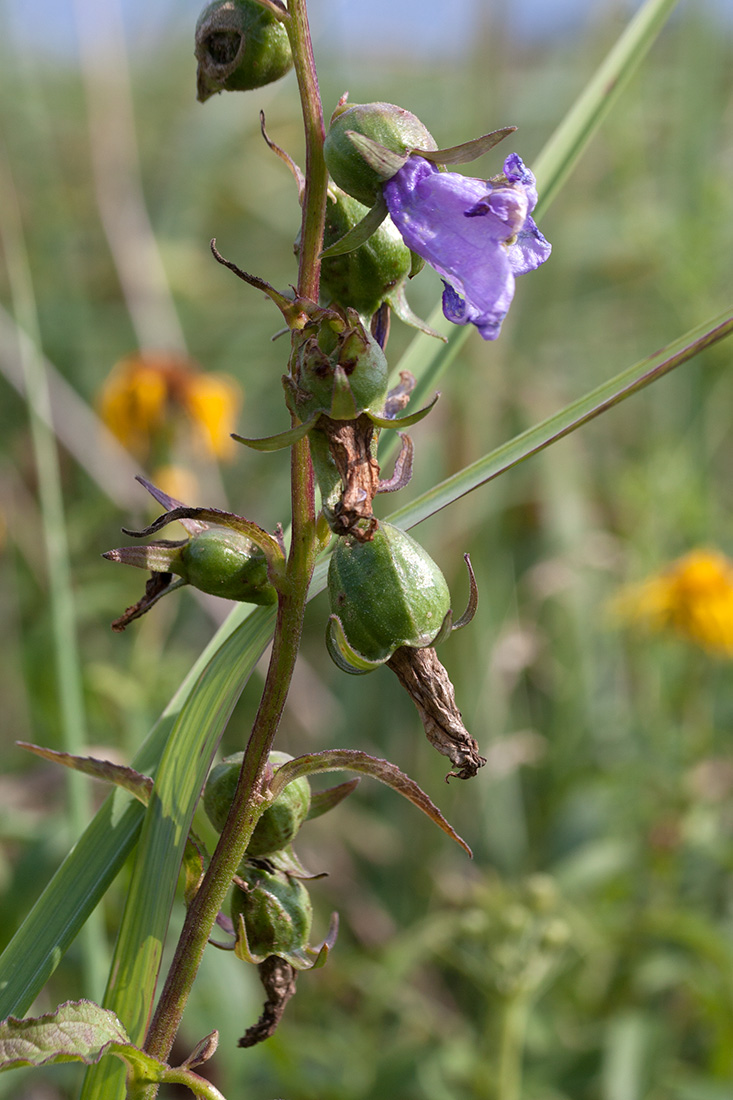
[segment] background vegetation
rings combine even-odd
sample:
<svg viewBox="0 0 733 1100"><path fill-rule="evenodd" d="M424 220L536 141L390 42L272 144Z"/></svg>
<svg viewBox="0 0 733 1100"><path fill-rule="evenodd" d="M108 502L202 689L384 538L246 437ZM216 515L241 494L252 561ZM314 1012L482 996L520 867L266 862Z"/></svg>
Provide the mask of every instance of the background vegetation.
<svg viewBox="0 0 733 1100"><path fill-rule="evenodd" d="M210 1071L227 1096L303 1100L469 1100L725 1100L733 1079L733 695L728 664L672 637L648 638L619 627L606 608L621 585L649 574L696 545L733 549L730 349L725 342L586 428L424 524L418 535L445 571L460 606L466 590L461 554L470 550L482 594L478 616L443 651L467 723L490 759L473 783L444 785L445 764L427 746L412 706L385 669L366 680L340 675L323 648L324 597L310 607L305 650L278 746L293 753L354 746L392 759L426 788L474 849L474 863L388 791L366 782L335 816L307 825L299 850L305 865L330 876L313 885L318 933L335 907L343 918L338 945L326 969L304 975L278 1035L253 1052L237 1051L236 1039L259 1014L260 991L253 973L229 955L209 952L185 1020L186 1047L217 1026L222 1040ZM100 75L87 60L86 83L72 59L0 46L0 104L6 198L17 198L32 275L43 352L84 404L92 408L114 363L147 341L186 349L205 369L232 374L244 388L240 432L265 435L286 425L279 382L284 353L274 309L212 262L207 241L277 286L291 281L298 210L292 178L260 138L258 111L265 109L269 134L297 159L303 146L293 77L259 93L195 104L191 26L131 50L131 99L113 54ZM418 458L411 492L418 492L725 307L730 298L733 246L731 30L689 4L668 28L541 225L555 249L550 262L520 286L499 342L468 341L444 382L437 411L413 432ZM48 582L26 406L11 378L18 374L9 284L0 266L0 616L3 778L0 789L2 943L10 937L72 841L64 777L14 748L16 738L59 748ZM62 470L91 751L128 760L224 613L183 592L119 637L107 624L140 595L142 574L113 568L98 556L151 515L143 492L72 408L64 427L87 451L83 463L62 448ZM318 57L326 109L348 86L352 102L384 98L416 111L444 146L511 122L521 127L514 146L529 164L621 29L610 9L575 37L527 46L487 18L463 56ZM196 478L188 503L228 504L269 527L286 517L287 458L241 453L220 470L179 439L172 458ZM115 180L136 180L135 146L128 143L127 108L133 109L142 191L180 323L180 335L166 311L168 290L151 282L143 230L123 240L149 304L139 313L121 291L121 255L107 243L101 217ZM0 1097L47 1100L75 1095L76 1068L0 1078ZM72 947L35 1009L87 994ZM237 706L222 748L234 752L246 738L260 684L255 676ZM409 290L412 305L425 316L438 297L438 282L426 273ZM112 938L127 884L124 871L104 902L104 922ZM411 335L396 322L388 351L395 362ZM101 166L98 128L101 107L108 131ZM513 1073L523 1044L524 1083ZM475 174L497 171L494 155Z"/></svg>

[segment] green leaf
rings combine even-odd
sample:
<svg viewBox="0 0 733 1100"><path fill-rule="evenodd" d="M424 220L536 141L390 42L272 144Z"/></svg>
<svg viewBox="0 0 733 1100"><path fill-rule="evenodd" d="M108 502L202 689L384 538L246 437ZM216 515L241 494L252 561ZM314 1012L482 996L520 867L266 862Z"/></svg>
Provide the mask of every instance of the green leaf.
<svg viewBox="0 0 733 1100"><path fill-rule="evenodd" d="M0 1023L0 1071L29 1066L40 1066L57 1063L80 1062L87 1065L96 1065L107 1055L113 1055L126 1064L128 1071L128 1085L167 1082L185 1084L196 1096L213 1100L225 1100L208 1081L191 1072L191 1067L205 1061L216 1048L217 1033L207 1036L180 1067L172 1068L131 1044L124 1028L113 1013L90 1001L64 1003L55 1011L40 1017L20 1019L12 1017Z"/></svg>
<svg viewBox="0 0 733 1100"><path fill-rule="evenodd" d="M471 849L446 820L427 794L409 777L393 764L358 750L328 750L323 752L303 755L286 762L278 768L271 785L271 793L275 799L288 783L299 777L335 770L348 770L371 776L405 797L424 813L472 857Z"/></svg>
<svg viewBox="0 0 733 1100"><path fill-rule="evenodd" d="M16 1019L12 1016L0 1023L0 1067L4 1070L25 1066L38 1066L55 1062L83 1061L87 1063L98 1062L112 1044L128 1044L129 1039L124 1027L113 1013L90 1001L66 1002L55 1011L37 1018Z"/></svg>

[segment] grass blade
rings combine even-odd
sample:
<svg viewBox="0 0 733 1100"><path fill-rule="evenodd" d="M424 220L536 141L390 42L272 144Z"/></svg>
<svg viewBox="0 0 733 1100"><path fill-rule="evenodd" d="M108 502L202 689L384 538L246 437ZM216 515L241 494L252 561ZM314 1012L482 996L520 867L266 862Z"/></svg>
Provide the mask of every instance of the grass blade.
<svg viewBox="0 0 733 1100"><path fill-rule="evenodd" d="M118 872L137 839L145 811L141 804L123 792L117 790L106 801L41 895L21 927L0 957L0 1018L25 1012ZM230 661L237 666L240 691L272 634L273 614L271 609L242 606L235 609L198 659L132 762L136 770L155 775L171 733L195 687L204 690L210 681L209 665L215 655L225 650Z"/></svg>
<svg viewBox="0 0 733 1100"><path fill-rule="evenodd" d="M717 317L695 328L666 347L618 374L582 397L465 468L390 515L389 521L403 527L412 527L482 485L585 424L733 332L733 307Z"/></svg>
<svg viewBox="0 0 733 1100"><path fill-rule="evenodd" d="M588 84L552 135L532 166L537 182L540 197L535 216L539 217L544 213L570 174L593 136L625 88L677 4L679 0L647 0L631 20Z"/></svg>

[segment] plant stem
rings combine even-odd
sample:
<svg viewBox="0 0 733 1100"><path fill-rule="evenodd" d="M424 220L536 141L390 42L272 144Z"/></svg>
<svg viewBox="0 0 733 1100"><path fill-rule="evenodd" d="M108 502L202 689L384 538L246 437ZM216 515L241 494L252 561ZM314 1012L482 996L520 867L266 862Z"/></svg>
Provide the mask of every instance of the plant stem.
<svg viewBox="0 0 733 1100"><path fill-rule="evenodd" d="M501 1027L496 1100L521 1100L522 1065L525 1034L530 1005L528 996L520 993L510 997L504 1006Z"/></svg>
<svg viewBox="0 0 733 1100"><path fill-rule="evenodd" d="M164 1061L168 1056L210 932L264 805L260 790L265 765L281 718L297 656L307 595L316 555L314 483L307 439L293 445L291 464L292 539L283 588L280 595L273 647L260 705L246 750L233 804L210 865L186 917L166 983L146 1038L145 1051ZM321 105L304 0L291 0L288 27L303 107L306 141L306 184L303 207L298 293L317 301L326 196L327 177L322 151L324 133ZM156 1096L157 1086L151 1085L144 1098Z"/></svg>

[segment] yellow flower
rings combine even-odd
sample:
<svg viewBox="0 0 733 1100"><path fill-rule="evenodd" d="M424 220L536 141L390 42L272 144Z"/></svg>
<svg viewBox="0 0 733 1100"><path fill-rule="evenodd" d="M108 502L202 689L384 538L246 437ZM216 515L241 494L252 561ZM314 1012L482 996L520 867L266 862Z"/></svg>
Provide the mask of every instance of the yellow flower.
<svg viewBox="0 0 733 1100"><path fill-rule="evenodd" d="M165 424L168 398L168 383L156 360L149 361L146 357L131 356L122 360L113 369L100 392L99 405L101 418L113 434L134 454L142 456L147 454L151 438L160 432Z"/></svg>
<svg viewBox="0 0 733 1100"><path fill-rule="evenodd" d="M236 449L230 435L234 431L241 403L241 389L234 380L224 375L198 373L191 376L185 396L185 404L191 418L198 427L201 439L209 453L218 459L227 459Z"/></svg>
<svg viewBox="0 0 733 1100"><path fill-rule="evenodd" d="M203 373L194 362L180 355L161 352L140 352L124 358L114 367L102 389L99 400L100 414L106 425L128 449L142 460L148 458L152 449L170 446L178 420L183 417L209 456L219 460L225 458L235 451L230 437L241 405L241 388L228 376Z"/></svg>
<svg viewBox="0 0 733 1100"><path fill-rule="evenodd" d="M613 603L613 611L627 621L641 624L655 631L671 630L711 652L733 657L733 562L720 552L712 549L696 549L679 559L662 572L622 591Z"/></svg>

